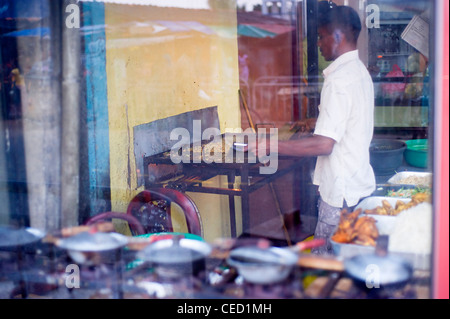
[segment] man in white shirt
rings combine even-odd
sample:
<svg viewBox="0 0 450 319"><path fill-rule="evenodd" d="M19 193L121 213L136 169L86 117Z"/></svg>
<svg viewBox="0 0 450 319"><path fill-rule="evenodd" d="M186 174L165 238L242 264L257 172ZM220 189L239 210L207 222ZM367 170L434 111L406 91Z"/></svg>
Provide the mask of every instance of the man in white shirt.
<svg viewBox="0 0 450 319"><path fill-rule="evenodd" d="M343 208L352 208L363 198L369 196L375 189L375 176L370 163L369 147L373 136L374 118L374 101L373 82L365 66L359 59L357 47L357 41L361 28L361 22L357 13L352 8L345 6L338 6L329 9L321 15L318 28L318 46L325 60L333 62L324 71L324 81L319 109L319 114L315 127L314 134L310 137L288 141L278 141L278 153L283 155L300 156L318 156L313 181L319 188L320 197L319 204L318 221L314 237L327 239L327 245L312 250L315 254L333 254L329 240L339 223L340 213Z"/></svg>

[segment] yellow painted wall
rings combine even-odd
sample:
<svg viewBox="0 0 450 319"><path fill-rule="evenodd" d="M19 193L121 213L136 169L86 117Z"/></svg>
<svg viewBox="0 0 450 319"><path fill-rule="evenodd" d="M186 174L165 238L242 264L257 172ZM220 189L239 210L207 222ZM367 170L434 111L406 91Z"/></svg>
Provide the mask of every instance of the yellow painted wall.
<svg viewBox="0 0 450 319"><path fill-rule="evenodd" d="M181 9L105 4L106 44L106 63L110 134L110 158L112 210L124 212L131 198L142 189L137 189L136 169L133 145L133 127L182 113L217 105L221 129L240 127L240 117L238 91L239 87L238 52L236 33L237 22L235 8L227 10L185 10ZM205 240L212 240L218 236L229 236L228 200L222 196L191 194L202 215ZM193 30L189 31L177 32L162 28L159 21L194 21L214 30L214 34L207 34ZM226 181L216 179L218 184Z"/></svg>

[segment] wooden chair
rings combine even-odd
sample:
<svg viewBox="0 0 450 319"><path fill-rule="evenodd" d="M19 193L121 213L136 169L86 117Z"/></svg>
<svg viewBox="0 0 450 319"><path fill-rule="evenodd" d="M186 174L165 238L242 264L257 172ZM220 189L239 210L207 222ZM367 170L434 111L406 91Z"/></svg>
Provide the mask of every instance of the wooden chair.
<svg viewBox="0 0 450 319"><path fill-rule="evenodd" d="M118 218L128 221L132 234L137 235L153 233L169 232L173 232L171 203L179 206L184 215L189 233L203 237L203 228L200 214L197 207L190 197L185 194L173 189L167 188L155 188L142 191L133 198L128 206L126 213L110 212L101 213L89 219L85 224L89 225L102 220L109 220L113 218Z"/></svg>

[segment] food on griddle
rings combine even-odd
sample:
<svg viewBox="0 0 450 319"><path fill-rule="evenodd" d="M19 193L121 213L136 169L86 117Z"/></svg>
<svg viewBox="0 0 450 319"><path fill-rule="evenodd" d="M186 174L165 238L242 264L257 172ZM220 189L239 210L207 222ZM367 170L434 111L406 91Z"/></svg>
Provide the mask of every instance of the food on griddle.
<svg viewBox="0 0 450 319"><path fill-rule="evenodd" d="M369 215L372 214L390 216L396 216L403 211L413 207L423 202L431 202L431 195L427 192L417 193L411 196L411 201L407 202L401 200L397 200L394 208L387 200L382 200L382 205L378 206L373 209L366 209L364 212Z"/></svg>
<svg viewBox="0 0 450 319"><path fill-rule="evenodd" d="M337 230L331 239L335 242L349 244L357 244L367 246L375 246L379 233L376 224L376 220L369 216L359 217L363 209L358 209L352 212L348 212L347 208L341 211L340 221Z"/></svg>
<svg viewBox="0 0 450 319"><path fill-rule="evenodd" d="M189 155L195 157L203 158L205 156L210 156L220 154L218 155L223 156L229 152L232 146L225 143L223 137L216 137L210 141L204 141L206 140L196 142L192 144L183 145L179 150L179 152L184 152L182 151L187 150Z"/></svg>

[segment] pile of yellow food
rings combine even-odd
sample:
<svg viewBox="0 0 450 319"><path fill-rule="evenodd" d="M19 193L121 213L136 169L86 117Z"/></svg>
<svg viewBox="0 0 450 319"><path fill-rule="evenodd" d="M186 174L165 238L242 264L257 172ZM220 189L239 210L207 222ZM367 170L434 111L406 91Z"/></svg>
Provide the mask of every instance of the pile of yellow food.
<svg viewBox="0 0 450 319"><path fill-rule="evenodd" d="M387 200L383 200L381 206L378 206L373 209L366 209L364 212L367 214L385 215L390 216L396 216L403 211L424 202L431 202L431 195L428 193L422 192L424 193L417 193L411 197L411 201L407 202L401 200L397 200L394 208Z"/></svg>
<svg viewBox="0 0 450 319"><path fill-rule="evenodd" d="M331 239L337 243L356 244L367 246L375 246L379 233L376 224L376 220L369 216L359 217L363 209L358 209L349 213L345 208L341 212L340 221L337 230Z"/></svg>

